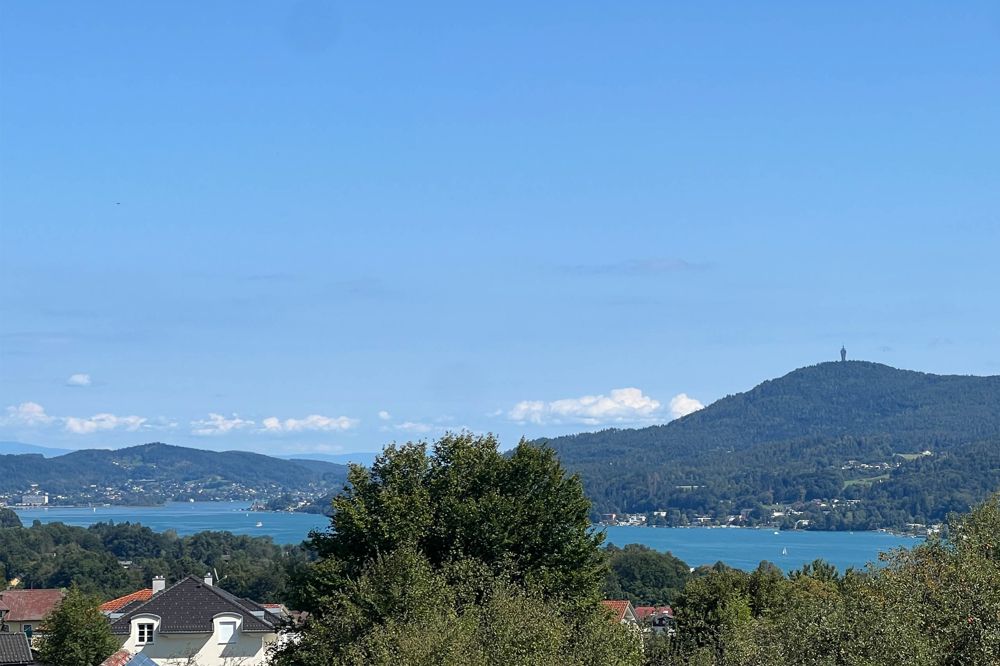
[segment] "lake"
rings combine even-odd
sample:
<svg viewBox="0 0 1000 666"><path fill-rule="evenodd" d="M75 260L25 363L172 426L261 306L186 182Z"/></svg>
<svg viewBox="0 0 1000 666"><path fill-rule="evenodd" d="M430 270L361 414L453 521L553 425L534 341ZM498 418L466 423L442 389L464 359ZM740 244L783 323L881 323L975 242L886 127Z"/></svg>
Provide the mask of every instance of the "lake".
<svg viewBox="0 0 1000 666"><path fill-rule="evenodd" d="M796 569L817 558L822 558L843 570L848 567L863 567L867 562L876 560L879 552L898 547L912 547L920 540L878 532L841 532L783 531L778 534L766 529L702 528L661 528L612 526L606 528L606 542L621 546L630 543L640 543L660 551L669 551L692 566L723 561L734 568L753 569L762 560L769 560L786 570ZM86 527L97 522L138 522L157 531L174 530L181 536L207 530L222 530L253 536L269 536L280 544L300 543L311 530L327 528L329 520L323 515L279 512L246 512L249 502L173 502L160 507L124 507L15 509L26 526L34 520Z"/></svg>

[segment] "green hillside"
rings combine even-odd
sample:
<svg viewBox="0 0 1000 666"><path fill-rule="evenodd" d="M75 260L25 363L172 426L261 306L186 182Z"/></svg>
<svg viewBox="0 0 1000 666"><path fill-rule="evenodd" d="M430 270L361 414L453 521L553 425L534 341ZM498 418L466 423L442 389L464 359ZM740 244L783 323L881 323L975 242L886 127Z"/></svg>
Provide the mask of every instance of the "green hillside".
<svg viewBox="0 0 1000 666"><path fill-rule="evenodd" d="M44 458L40 455L0 455L0 494L21 493L32 483L51 495L78 496L82 489L94 486L101 488L127 488L140 499L144 494L152 501L199 496L198 491L220 492L233 496L252 496L256 493L274 495L284 492L305 492L316 493L341 487L346 479L347 466L318 461L290 461L242 451L215 452L156 443L115 450L81 450L53 458Z"/></svg>
<svg viewBox="0 0 1000 666"><path fill-rule="evenodd" d="M805 367L740 394L725 397L700 411L665 425L635 430L614 429L538 441L553 448L569 468L580 473L597 513L668 511L667 523L682 524L705 514L722 523L725 516L747 512L753 522L767 522L776 505L794 504L813 528L852 529L938 522L951 510L964 510L1000 485L1000 377L942 376L897 369L874 363L851 361ZM820 501L837 499L840 506L818 507Z"/></svg>

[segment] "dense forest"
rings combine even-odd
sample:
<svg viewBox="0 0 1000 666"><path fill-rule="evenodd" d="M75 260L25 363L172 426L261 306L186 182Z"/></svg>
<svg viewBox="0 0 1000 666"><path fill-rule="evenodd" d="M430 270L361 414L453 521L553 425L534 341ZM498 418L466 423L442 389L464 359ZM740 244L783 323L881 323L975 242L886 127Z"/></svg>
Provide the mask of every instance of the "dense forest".
<svg viewBox="0 0 1000 666"><path fill-rule="evenodd" d="M184 537L168 532L159 533L138 524L122 523L100 523L87 528L68 526L61 523L35 523L24 528L12 510L0 508L0 590L14 582L21 588L65 588L75 584L84 591L108 599L149 587L153 576L162 574L169 580L177 580L189 574L201 575L207 572L217 572L222 587L237 595L265 602L293 602L291 582L310 557L302 546L278 546L268 537L238 536L228 532L203 532Z"/></svg>
<svg viewBox="0 0 1000 666"><path fill-rule="evenodd" d="M291 491L318 494L340 488L347 477L347 466L313 460L285 460L243 451L216 452L155 443L113 450L94 449L77 451L52 458L34 454L0 456L0 494L24 492L32 483L51 495L61 495L72 499L86 496L91 485L100 490L112 487L118 495L148 502L199 497L217 490L223 492L241 491L245 495L252 495L251 491L275 494Z"/></svg>
<svg viewBox="0 0 1000 666"><path fill-rule="evenodd" d="M942 376L906 371L868 362L840 362L804 368L740 394L728 396L699 411L665 425L633 430L615 429L536 441L555 450L566 468L579 473L594 504L594 518L603 513L668 511L659 521L668 524L689 524L703 515L718 523L735 514L749 523L770 521L774 509L794 504L813 529L866 529L942 522L951 511L964 511L1000 486L1000 377Z"/></svg>

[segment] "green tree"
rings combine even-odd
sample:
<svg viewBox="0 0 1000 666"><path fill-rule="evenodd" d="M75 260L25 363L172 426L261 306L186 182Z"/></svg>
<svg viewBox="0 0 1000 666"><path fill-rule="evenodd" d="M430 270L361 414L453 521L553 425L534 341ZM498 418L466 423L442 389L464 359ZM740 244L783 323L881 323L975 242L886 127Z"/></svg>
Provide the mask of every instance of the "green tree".
<svg viewBox="0 0 1000 666"><path fill-rule="evenodd" d="M312 618L303 630L273 656L279 666L378 664L458 664L478 666L509 664L636 664L641 660L639 636L611 622L598 602L607 564L599 547L603 536L589 530L589 504L576 477L567 477L551 452L522 443L508 455L500 454L495 437L450 433L431 446L411 443L387 448L370 469L353 466L345 493L334 500L330 531L311 538L320 558L307 575L294 577Z"/></svg>
<svg viewBox="0 0 1000 666"><path fill-rule="evenodd" d="M610 571L604 583L604 595L608 598L626 598L636 605L655 605L671 603L680 593L687 581L691 578L690 569L686 563L669 553L661 553L641 544L628 544L622 549L610 544L606 550L609 561Z"/></svg>
<svg viewBox="0 0 1000 666"><path fill-rule="evenodd" d="M494 435L447 434L433 445L430 456L423 442L388 447L370 469L353 465L345 492L334 499L330 531L314 535L312 543L321 558L336 561L346 576L356 576L374 557L407 546L423 554L435 569L464 559L482 563L495 573L504 572L517 582L530 585L550 599L596 601L607 566L599 547L604 535L590 531L589 505L578 478L567 476L551 450L536 448L523 442L507 456L500 453Z"/></svg>
<svg viewBox="0 0 1000 666"><path fill-rule="evenodd" d="M23 526L21 521L17 513L10 509L5 507L0 507L0 528L8 528L13 527L18 528Z"/></svg>
<svg viewBox="0 0 1000 666"><path fill-rule="evenodd" d="M111 633L108 621L98 609L99 598L86 595L74 585L69 590L62 602L45 618L42 628L43 634L40 640L39 651L42 662L54 666L96 666L119 648L118 642Z"/></svg>

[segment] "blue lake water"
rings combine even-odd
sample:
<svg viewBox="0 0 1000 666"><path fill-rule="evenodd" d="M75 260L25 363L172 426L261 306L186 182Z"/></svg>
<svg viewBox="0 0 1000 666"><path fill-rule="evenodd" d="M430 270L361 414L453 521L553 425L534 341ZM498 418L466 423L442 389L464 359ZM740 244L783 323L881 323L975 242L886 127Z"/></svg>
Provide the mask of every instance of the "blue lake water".
<svg viewBox="0 0 1000 666"><path fill-rule="evenodd" d="M879 552L898 547L912 547L920 540L876 532L839 532L783 531L778 534L765 529L660 528L614 526L605 528L606 542L621 546L630 543L640 543L660 551L669 551L692 566L724 561L728 565L751 570L763 560L768 560L787 570L796 569L820 557L842 569L853 566L859 568L877 559ZM34 520L86 527L97 522L138 522L157 531L174 530L181 536L207 530L222 530L253 536L269 536L281 544L300 543L312 529L323 529L329 525L329 519L321 515L280 512L246 512L247 502L197 502L193 503L169 503L161 507L99 507L95 510L81 508L16 509L26 526Z"/></svg>

